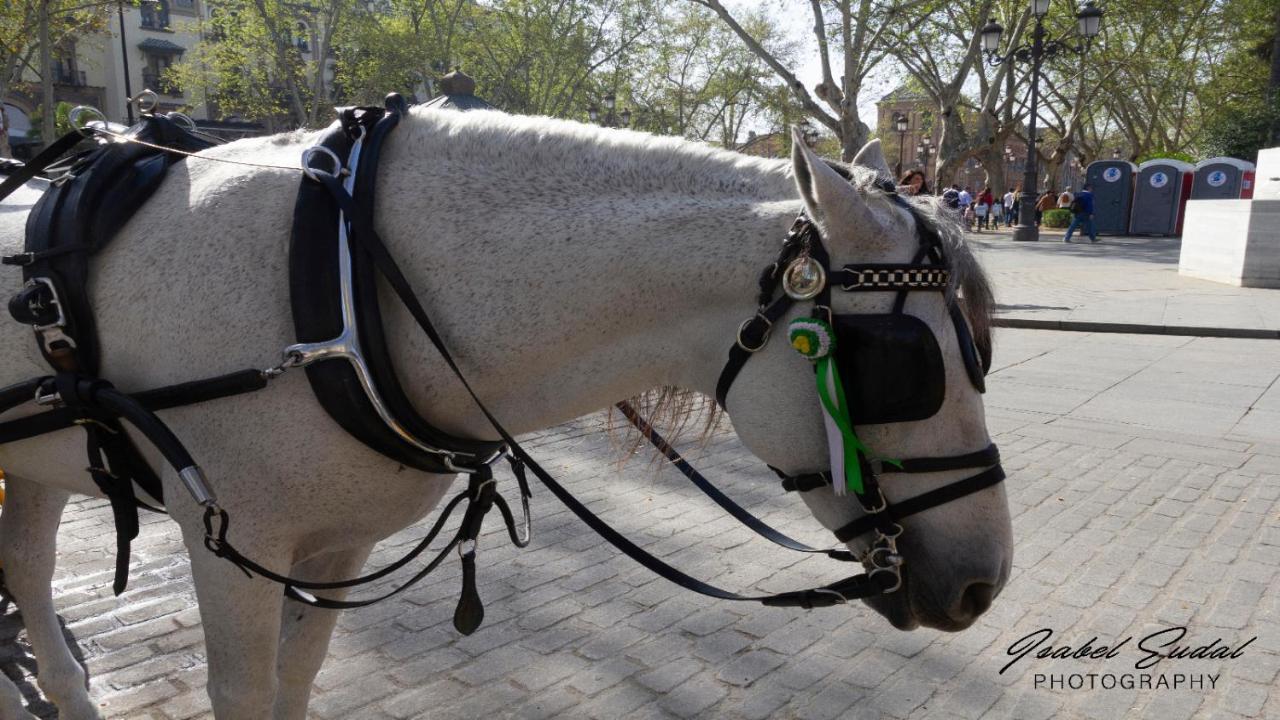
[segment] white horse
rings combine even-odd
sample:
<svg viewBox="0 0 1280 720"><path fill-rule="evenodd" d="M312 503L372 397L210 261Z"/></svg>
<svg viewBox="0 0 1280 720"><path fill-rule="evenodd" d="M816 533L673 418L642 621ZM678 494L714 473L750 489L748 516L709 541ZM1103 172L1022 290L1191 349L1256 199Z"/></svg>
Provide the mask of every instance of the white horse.
<svg viewBox="0 0 1280 720"><path fill-rule="evenodd" d="M791 162L754 159L679 140L533 117L414 109L388 138L379 172L376 223L469 379L511 432L546 428L658 386L678 386L711 395L740 321L753 314L757 278L802 207L819 223L834 266L852 262L908 262L917 247L914 219L870 186L877 173L888 174L877 144L868 148L850 184L798 141ZM286 267L289 225L300 173L192 159L174 166L160 190L93 262L92 298L102 344L102 375L127 392L273 363L293 338ZM357 574L375 543L427 515L455 479L403 469L346 434L321 410L301 372L288 372L262 392L164 412L162 416L201 464L233 522L231 537L241 551L277 572L319 581ZM206 640L211 701L219 719L304 718L313 679L325 657L336 614L284 601L281 586L243 573L204 548L201 514L173 472L163 475L168 509L186 541ZM50 594L58 519L70 492L99 495L84 470L82 434L77 428L3 446L0 461L9 478L0 546L10 592L21 609L39 665L39 685L66 719L97 718L83 675L61 636ZM955 631L970 624L1004 583L1011 564L1012 536L1004 489L997 485L908 519L903 541L905 588L872 604L902 629L925 624ZM748 362L727 399L734 427L750 452L792 474L827 469L828 453L811 364L777 339ZM931 326L947 359L943 409L927 420L859 428L866 444L893 458L969 453L988 444L981 399L968 380L941 293L914 293L906 308ZM402 307L384 301L387 336L406 391L425 418L454 435L492 439L495 434ZM292 166L319 135L297 133L234 143L201 153L208 157ZM48 373L27 327L0 321L0 386ZM851 497L836 498L829 489L802 494L825 527L836 528L862 513ZM971 470L893 477L884 486L892 502L956 480ZM836 293L836 312L886 312L890 293ZM22 213L0 214L0 252L21 247ZM982 280L953 228L945 226L962 274ZM0 298L20 289L18 272L0 273ZM0 693L3 717L25 717L19 701ZM965 596L977 586L985 602Z"/></svg>

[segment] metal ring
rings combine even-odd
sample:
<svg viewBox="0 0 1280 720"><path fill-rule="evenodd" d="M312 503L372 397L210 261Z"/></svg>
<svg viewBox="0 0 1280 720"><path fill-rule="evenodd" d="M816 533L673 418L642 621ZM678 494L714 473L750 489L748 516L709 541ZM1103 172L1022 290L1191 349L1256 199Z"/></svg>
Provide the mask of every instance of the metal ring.
<svg viewBox="0 0 1280 720"><path fill-rule="evenodd" d="M104 124L109 121L102 111L95 107L87 105L79 105L72 108L68 114L68 121L72 128L79 131L92 130L88 125L89 120L81 124L80 117L87 113L92 115L101 120Z"/></svg>
<svg viewBox="0 0 1280 720"><path fill-rule="evenodd" d="M136 106L140 113L150 113L158 107L159 103L159 97L157 93L150 89L145 89L128 100Z"/></svg>
<svg viewBox="0 0 1280 720"><path fill-rule="evenodd" d="M183 113L174 111L166 114L167 118L184 127L191 132L197 132L197 127L195 121L189 116Z"/></svg>
<svg viewBox="0 0 1280 720"><path fill-rule="evenodd" d="M833 595L840 599L840 604L848 604L848 599L839 592L829 588L814 588L813 593L828 594Z"/></svg>
<svg viewBox="0 0 1280 720"><path fill-rule="evenodd" d="M740 348L749 353L755 353L762 349L767 343L770 338L772 329L772 322L767 318L758 312L754 317L744 320L737 330L736 343ZM746 345L743 341L743 332L749 324L753 322L757 317L765 322L766 326L765 330L759 345L753 348Z"/></svg>
<svg viewBox="0 0 1280 720"><path fill-rule="evenodd" d="M868 572L868 577L874 577L876 574L888 572L893 574L897 581L893 586L882 591L882 594L889 594L894 592L901 588L902 584L902 576L898 567L894 566L887 568L882 568L878 566Z"/></svg>
<svg viewBox="0 0 1280 720"><path fill-rule="evenodd" d="M314 153L321 153L331 159L333 163L333 170L331 174L335 176L339 174L343 168L342 162L339 158L333 151L326 147L317 145L309 147L303 151L302 158L302 169L305 176L314 181L320 182L313 169L310 164L310 159Z"/></svg>
<svg viewBox="0 0 1280 720"><path fill-rule="evenodd" d="M477 540L468 540L459 541L458 548L458 553L460 558L466 558L468 555L474 557L477 549Z"/></svg>

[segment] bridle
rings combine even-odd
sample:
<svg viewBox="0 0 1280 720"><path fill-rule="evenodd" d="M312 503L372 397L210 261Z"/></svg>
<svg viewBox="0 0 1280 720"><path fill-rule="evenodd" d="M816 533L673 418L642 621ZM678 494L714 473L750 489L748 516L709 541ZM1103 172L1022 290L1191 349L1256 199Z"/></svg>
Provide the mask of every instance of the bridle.
<svg viewBox="0 0 1280 720"><path fill-rule="evenodd" d="M946 292L951 276L940 237L912 206L896 193L890 181L879 186L886 196L913 215L920 245L912 263L849 265L833 270L818 228L802 211L789 230L777 259L760 273L757 312L740 325L715 389L719 406L727 410L727 396L745 363L769 343L774 326L798 302L812 302L813 312L831 328L841 319L831 308L830 298L833 287L846 292L897 292L892 316L901 316L910 292ZM901 587L902 560L896 544L903 531L900 519L963 497L1001 482L1005 478L994 443L975 452L951 456L885 461L855 450L862 483L852 492L865 514L833 531L839 542L849 543L871 532L873 537L858 559L868 568L870 577L887 576L894 581L882 591L889 594ZM882 491L878 476L888 473L923 473L986 467L986 470L896 504L889 503ZM985 391L984 377L990 359L978 357L962 310L953 296L947 305L971 382L981 392ZM845 478L833 479L831 471L790 475L773 467L785 490L805 492L827 486L840 490Z"/></svg>

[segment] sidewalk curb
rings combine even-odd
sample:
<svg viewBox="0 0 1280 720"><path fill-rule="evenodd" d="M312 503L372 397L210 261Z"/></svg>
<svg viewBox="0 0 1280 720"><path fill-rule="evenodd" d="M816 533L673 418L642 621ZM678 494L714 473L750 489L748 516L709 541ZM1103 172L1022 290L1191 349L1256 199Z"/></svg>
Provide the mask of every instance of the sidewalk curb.
<svg viewBox="0 0 1280 720"><path fill-rule="evenodd" d="M996 327L1083 332L1138 334L1255 339L1280 339L1280 330L1273 330L1257 328L1206 327L1186 326L1171 326L1144 324L1037 319L997 316L992 323Z"/></svg>

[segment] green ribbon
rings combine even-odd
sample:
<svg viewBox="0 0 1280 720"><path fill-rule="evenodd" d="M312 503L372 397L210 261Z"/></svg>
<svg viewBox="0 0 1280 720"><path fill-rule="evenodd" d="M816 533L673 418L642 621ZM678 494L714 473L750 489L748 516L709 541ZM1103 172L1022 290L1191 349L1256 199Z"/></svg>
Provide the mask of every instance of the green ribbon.
<svg viewBox="0 0 1280 720"><path fill-rule="evenodd" d="M845 476L844 481L849 490L860 495L865 492L859 455L860 452L870 457L870 451L860 439L856 436L837 367L832 357L828 355L817 360L816 371L818 393L824 408L835 423L841 434L843 447ZM835 388L835 398L829 391L829 386Z"/></svg>
<svg viewBox="0 0 1280 720"><path fill-rule="evenodd" d="M817 389L823 407L840 432L844 458L845 488L859 495L864 494L865 488L859 454L872 458L869 448L856 436L837 365L834 360L835 340L834 333L828 324L815 318L799 318L791 322L790 329L791 343L796 350L815 363ZM901 462L893 459L881 460L901 468ZM834 398L828 388L834 388Z"/></svg>

